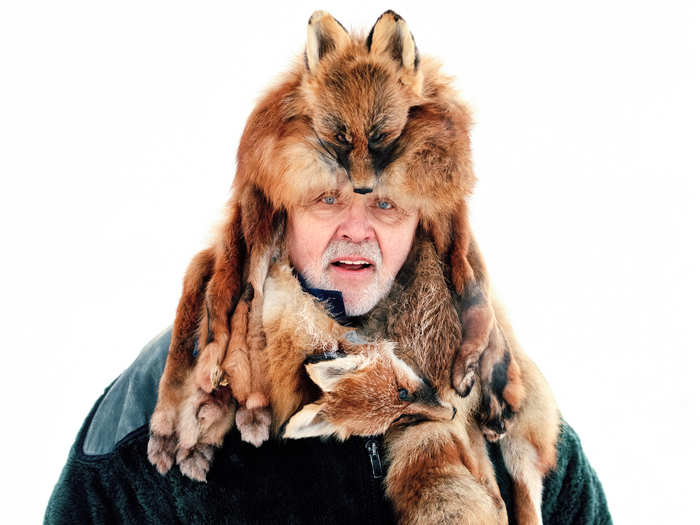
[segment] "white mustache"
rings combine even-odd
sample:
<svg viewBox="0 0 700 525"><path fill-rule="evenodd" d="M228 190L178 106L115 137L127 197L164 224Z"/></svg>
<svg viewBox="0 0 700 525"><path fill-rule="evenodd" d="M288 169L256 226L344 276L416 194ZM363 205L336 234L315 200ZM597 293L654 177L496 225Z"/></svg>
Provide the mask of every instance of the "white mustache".
<svg viewBox="0 0 700 525"><path fill-rule="evenodd" d="M330 265L331 261L339 258L350 257L362 258L372 262L376 269L380 269L382 262L382 257L377 241L368 241L360 244L342 240L337 240L330 243L327 247L322 256L322 268L326 268Z"/></svg>

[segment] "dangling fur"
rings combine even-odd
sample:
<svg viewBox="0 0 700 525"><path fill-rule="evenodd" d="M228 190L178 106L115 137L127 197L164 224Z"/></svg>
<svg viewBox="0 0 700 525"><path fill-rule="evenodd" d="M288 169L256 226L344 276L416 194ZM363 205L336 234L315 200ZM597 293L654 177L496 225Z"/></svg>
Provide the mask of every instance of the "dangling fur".
<svg viewBox="0 0 700 525"><path fill-rule="evenodd" d="M269 432L269 389L262 378L260 352L265 345L259 334L255 302L260 300L259 288L269 261L266 254L276 227L284 223L285 211L306 201L311 195L349 183L356 192L400 196L402 205L419 211L422 227L428 232L440 258L450 266L449 283L456 293L463 328L459 342L450 348L451 382L460 395L468 395L479 367L483 378L493 374L478 360L484 351L505 355L502 339L494 336L495 324L487 272L469 228L466 200L474 185L469 138L471 116L434 60L420 57L404 19L389 10L378 19L367 38L350 34L328 13L317 12L310 18L305 55L293 69L260 100L247 122L238 151L238 167L225 220L212 246L198 255L188 269L177 312L171 345L150 427L149 458L162 474L168 471L176 458L185 473L194 434L207 431L190 423L207 405L226 407L218 391L225 374L239 408L235 420L243 439L258 445ZM515 411L520 400L494 395L497 418ZM229 421L235 403L230 399L226 410L213 412ZM249 282L253 290L249 299L238 301ZM195 360L192 356L193 340L198 339L200 352Z"/></svg>
<svg viewBox="0 0 700 525"><path fill-rule="evenodd" d="M431 242L419 231L407 263L398 275L391 292L370 314L365 324L367 331L385 339L397 341L397 355L423 373L435 385L441 398L453 401L462 415L468 438L457 437L453 444L445 433L445 425L431 424L437 430L435 440L430 447L442 446L447 456L451 447L473 447L464 457L473 459L465 462L474 478L481 481L491 494L499 492L491 483L490 463L477 443L484 443L475 435L475 423L479 423L490 440L499 442L507 468L513 479L518 524L541 524L541 499L543 478L556 464L556 446L559 430L559 412L551 392L540 372L519 346L503 309L498 304L496 311L496 330L492 336L500 339L480 355L478 391L461 402L452 392L449 378L450 350L459 338L461 327L455 307L457 301L446 285L444 268L436 254ZM387 493L397 506L402 503L408 522L419 523L431 516L429 509L460 517L456 521L445 518L445 522L466 522L459 512L437 496L434 501L423 485L432 485L443 473L427 473L419 458L428 457L434 465L433 455L421 450L429 433L425 424L398 433L392 430L386 441L388 454L392 462L387 478ZM504 405L500 400L513 404L518 410L506 414L496 413ZM502 421L508 422L493 430L489 426ZM416 494L416 501L406 500L406 494ZM470 523L481 523L474 518Z"/></svg>

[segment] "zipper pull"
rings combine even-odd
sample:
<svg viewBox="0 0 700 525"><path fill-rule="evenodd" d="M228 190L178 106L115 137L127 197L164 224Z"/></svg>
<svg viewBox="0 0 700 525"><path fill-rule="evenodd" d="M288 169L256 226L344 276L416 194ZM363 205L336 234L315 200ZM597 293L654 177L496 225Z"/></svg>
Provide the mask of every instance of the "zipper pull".
<svg viewBox="0 0 700 525"><path fill-rule="evenodd" d="M383 477L383 472L380 454L379 453L379 447L377 441L373 438L371 438L366 441L365 447L369 454L370 461L372 470L372 476L375 480Z"/></svg>

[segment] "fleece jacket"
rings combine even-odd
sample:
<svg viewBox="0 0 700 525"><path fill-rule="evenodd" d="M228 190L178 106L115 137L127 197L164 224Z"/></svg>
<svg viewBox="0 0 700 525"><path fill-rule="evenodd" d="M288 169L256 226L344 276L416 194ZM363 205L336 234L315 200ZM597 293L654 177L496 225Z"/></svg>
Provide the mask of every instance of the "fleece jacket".
<svg viewBox="0 0 700 525"><path fill-rule="evenodd" d="M383 480L387 467L382 451L382 436L369 438L353 437L342 443L332 439L270 440L258 448L242 441L236 430L232 430L215 456L205 483L194 481L182 475L176 465L165 475L160 475L147 459L148 423L156 402L158 385L169 346L171 331L166 330L147 345L133 364L112 383L98 400L82 426L48 504L44 524L89 523L172 523L201 524L221 523L242 524L274 523L295 524L367 524L396 522L391 505L384 495ZM545 478L542 508L544 524L612 524L601 483L584 455L578 435L562 420L557 467ZM497 445L488 445L501 493L508 509L509 523L516 523L513 512L512 483Z"/></svg>

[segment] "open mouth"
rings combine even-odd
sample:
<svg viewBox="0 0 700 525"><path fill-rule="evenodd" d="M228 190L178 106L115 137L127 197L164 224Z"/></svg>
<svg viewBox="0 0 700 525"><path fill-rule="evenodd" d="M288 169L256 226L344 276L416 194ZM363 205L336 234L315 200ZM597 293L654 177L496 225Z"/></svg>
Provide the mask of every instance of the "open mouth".
<svg viewBox="0 0 700 525"><path fill-rule="evenodd" d="M341 269L349 271L359 271L370 268L374 265L365 259L339 259L331 262L331 266Z"/></svg>

